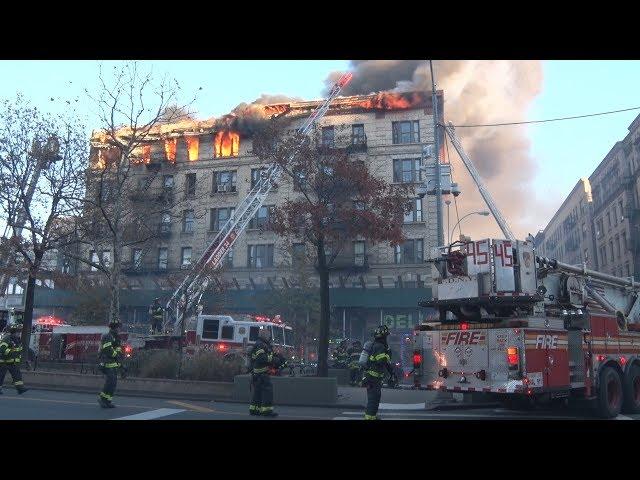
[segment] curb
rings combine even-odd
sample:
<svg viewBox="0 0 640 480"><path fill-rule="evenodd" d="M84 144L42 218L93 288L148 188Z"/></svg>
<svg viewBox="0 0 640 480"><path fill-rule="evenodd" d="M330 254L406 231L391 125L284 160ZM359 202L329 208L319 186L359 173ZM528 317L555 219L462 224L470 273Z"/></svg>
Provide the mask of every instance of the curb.
<svg viewBox="0 0 640 480"><path fill-rule="evenodd" d="M451 403L437 404L427 405L426 410L432 411L447 410L477 409L490 408L495 408L501 405L498 403L461 403Z"/></svg>

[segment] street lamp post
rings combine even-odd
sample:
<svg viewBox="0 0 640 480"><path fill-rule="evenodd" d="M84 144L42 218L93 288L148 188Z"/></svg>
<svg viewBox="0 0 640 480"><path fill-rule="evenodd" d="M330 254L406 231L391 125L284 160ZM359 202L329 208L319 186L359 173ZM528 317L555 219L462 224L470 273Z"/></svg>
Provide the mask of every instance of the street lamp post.
<svg viewBox="0 0 640 480"><path fill-rule="evenodd" d="M461 221L470 216L475 214L479 215L486 216L490 215L490 212L486 211L479 211L475 212L472 212L464 216L455 224L453 229L450 234L449 241L449 243L452 243L452 237L455 230L459 225Z"/></svg>

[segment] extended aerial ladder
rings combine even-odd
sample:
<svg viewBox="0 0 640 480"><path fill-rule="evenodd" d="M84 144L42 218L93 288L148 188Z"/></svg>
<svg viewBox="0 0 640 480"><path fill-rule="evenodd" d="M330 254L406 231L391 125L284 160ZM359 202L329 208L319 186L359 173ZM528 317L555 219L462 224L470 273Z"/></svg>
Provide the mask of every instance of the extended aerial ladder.
<svg viewBox="0 0 640 480"><path fill-rule="evenodd" d="M222 260L232 247L238 237L262 205L271 190L273 184L277 182L281 175L283 170L277 163L273 163L261 174L259 179L247 195L236 207L233 214L206 249L169 300L166 306L163 331L167 331L172 321L174 335L181 335L181 323L184 317L199 301L212 280L212 272L220 265ZM333 100L337 97L343 88L352 79L352 73L347 73L342 76L332 88L327 98L315 109L302 126L297 131L303 135L310 133L314 124L324 116ZM294 158L302 144L300 144L291 155L290 160Z"/></svg>
<svg viewBox="0 0 640 480"><path fill-rule="evenodd" d="M43 148L39 142L34 141L30 155L36 158L36 163L32 162L27 165L27 169L22 179L23 183L20 187L21 192L26 188L24 203L18 206L16 214L14 218L9 218L3 235L3 239L7 239L21 236L25 225L33 196L42 171L48 167L51 163L58 160L59 146L59 141L55 136L51 136ZM14 248L10 247L5 254L0 259L0 267L8 267L13 260L15 253ZM3 296L8 286L11 275L3 271L0 275L0 296Z"/></svg>
<svg viewBox="0 0 640 480"><path fill-rule="evenodd" d="M455 129L452 123L448 122L449 123L443 127L449 136L453 145L476 184L484 200L506 238L512 241L516 240L514 235L490 193L484 183L473 163L464 150L460 141L455 133Z"/></svg>

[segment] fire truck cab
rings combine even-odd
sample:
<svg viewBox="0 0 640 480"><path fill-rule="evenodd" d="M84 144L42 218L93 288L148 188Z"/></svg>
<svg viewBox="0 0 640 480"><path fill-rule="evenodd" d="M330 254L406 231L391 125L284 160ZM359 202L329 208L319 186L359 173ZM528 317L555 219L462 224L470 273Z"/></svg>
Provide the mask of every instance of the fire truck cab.
<svg viewBox="0 0 640 480"><path fill-rule="evenodd" d="M510 404L531 404L557 399L583 398L591 402L601 417L609 418L617 416L619 412L640 413L640 288L632 279L625 279L535 256L531 242L485 239L477 241L458 242L432 251L430 261L434 266L433 298L420 302L420 306L437 308L439 321L418 325L414 333L414 387L459 392L483 392Z"/></svg>

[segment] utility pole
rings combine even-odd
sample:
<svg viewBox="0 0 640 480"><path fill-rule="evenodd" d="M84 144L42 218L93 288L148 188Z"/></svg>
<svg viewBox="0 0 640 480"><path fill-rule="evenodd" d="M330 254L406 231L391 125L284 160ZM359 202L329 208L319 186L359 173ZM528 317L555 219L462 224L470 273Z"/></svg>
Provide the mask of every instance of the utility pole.
<svg viewBox="0 0 640 480"><path fill-rule="evenodd" d="M435 179L435 192L436 208L437 230L437 246L443 246L444 244L443 222L442 215L442 194L439 141L438 134L438 109L436 87L433 69L432 60L429 60L429 65L431 74L432 86L432 108L433 116L434 138Z"/></svg>

